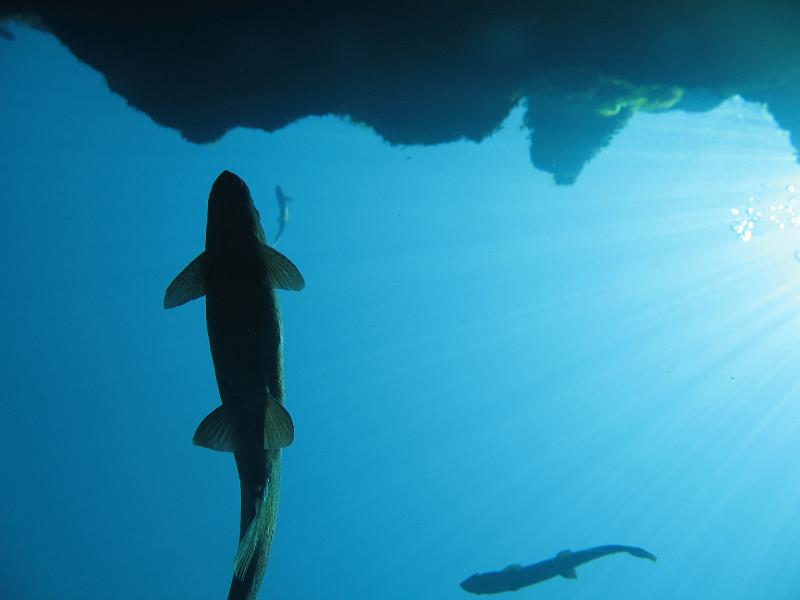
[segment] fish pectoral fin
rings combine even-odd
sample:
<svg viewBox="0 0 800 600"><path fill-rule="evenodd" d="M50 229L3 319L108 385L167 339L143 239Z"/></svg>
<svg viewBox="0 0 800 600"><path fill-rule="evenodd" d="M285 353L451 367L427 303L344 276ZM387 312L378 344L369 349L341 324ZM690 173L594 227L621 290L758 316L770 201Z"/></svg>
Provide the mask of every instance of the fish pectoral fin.
<svg viewBox="0 0 800 600"><path fill-rule="evenodd" d="M193 443L198 446L225 452L233 452L236 447L236 437L237 425L235 415L222 404L206 416L198 427L193 437Z"/></svg>
<svg viewBox="0 0 800 600"><path fill-rule="evenodd" d="M262 247L262 257L264 265L270 285L274 288L296 291L303 290L305 283L303 277L295 265L285 256L273 248L264 244Z"/></svg>
<svg viewBox="0 0 800 600"><path fill-rule="evenodd" d="M577 575L576 571L574 567L570 567L561 571L561 576L568 579L577 579Z"/></svg>
<svg viewBox="0 0 800 600"><path fill-rule="evenodd" d="M285 407L273 398L268 396L265 413L264 444L264 449L273 449L284 448L292 444L294 437L294 427L292 419Z"/></svg>
<svg viewBox="0 0 800 600"><path fill-rule="evenodd" d="M203 252L188 264L170 284L165 293L163 304L165 309L172 308L183 304L189 301L204 296L206 291L206 282L207 260L205 252Z"/></svg>

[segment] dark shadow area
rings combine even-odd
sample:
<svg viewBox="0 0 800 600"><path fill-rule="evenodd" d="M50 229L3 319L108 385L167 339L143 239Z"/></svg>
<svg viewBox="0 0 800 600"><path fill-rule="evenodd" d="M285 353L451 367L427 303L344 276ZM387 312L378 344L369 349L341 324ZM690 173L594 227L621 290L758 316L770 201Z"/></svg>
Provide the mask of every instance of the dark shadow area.
<svg viewBox="0 0 800 600"><path fill-rule="evenodd" d="M322 2L318 1L215 3L164 3L20 1L0 1L0 17L22 16L55 34L78 58L104 75L111 89L160 124L176 129L190 142L211 142L237 125L274 131L304 116L334 114L368 125L391 144L435 144L461 139L479 141L494 131L518 102L527 101L526 125L531 131L531 158L536 167L552 173L559 184L573 183L587 162L607 145L636 111L707 110L733 95L766 104L780 126L790 132L794 147L800 144L800 77L796 57L800 55L800 3L792 1L721 0L616 2L595 0L523 2Z"/></svg>

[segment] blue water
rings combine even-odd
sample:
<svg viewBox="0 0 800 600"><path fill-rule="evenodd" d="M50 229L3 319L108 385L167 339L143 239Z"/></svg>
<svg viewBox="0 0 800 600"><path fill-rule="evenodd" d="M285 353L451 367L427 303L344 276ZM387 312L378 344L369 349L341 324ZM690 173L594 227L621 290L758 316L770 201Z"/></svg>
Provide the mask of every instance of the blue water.
<svg viewBox="0 0 800 600"><path fill-rule="evenodd" d="M202 299L168 313L160 307L165 286L203 247L208 188L221 169L231 169L249 184L269 236L276 228L275 184L295 199L280 249L300 267L307 289L279 294L285 330L286 404L295 421L296 442L283 453L282 495L276 535L260 599L469 599L457 584L472 573L553 557L559 550L614 543L642 546L658 556L656 564L617 554L579 568L577 581L558 578L515 593L520 599L797 599L800 484L800 314L800 229L760 223L747 243L734 232L731 208L780 202L800 180L791 146L764 108L732 99L710 113L640 114L588 167L573 187L560 187L530 165L520 106L486 142L392 149L368 129L331 118L308 118L274 134L236 129L214 145L196 146L154 123L108 91L102 79L46 34L15 27L16 41L0 40L0 126L2 132L0 250L2 264L0 448L0 597L11 599L219 599L226 595L238 533L239 484L231 456L191 446L195 426L219 402L206 336Z"/></svg>

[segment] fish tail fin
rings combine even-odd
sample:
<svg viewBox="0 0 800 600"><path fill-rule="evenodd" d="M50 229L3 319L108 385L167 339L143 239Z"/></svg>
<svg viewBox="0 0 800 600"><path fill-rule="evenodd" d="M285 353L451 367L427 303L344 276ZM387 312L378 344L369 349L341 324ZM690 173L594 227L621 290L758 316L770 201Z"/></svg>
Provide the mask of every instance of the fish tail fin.
<svg viewBox="0 0 800 600"><path fill-rule="evenodd" d="M233 563L233 576L232 589L243 585L247 587L258 586L266 564L275 529L279 496L280 479L279 470L279 450L271 450L272 460L271 476L263 494L253 494L242 489L242 529L239 545Z"/></svg>
<svg viewBox="0 0 800 600"><path fill-rule="evenodd" d="M256 551L264 534L266 522L265 513L267 509L268 499L263 496L256 500L256 504L255 513L243 535L240 541L233 564L234 575L238 580L243 580L253 561L256 556Z"/></svg>

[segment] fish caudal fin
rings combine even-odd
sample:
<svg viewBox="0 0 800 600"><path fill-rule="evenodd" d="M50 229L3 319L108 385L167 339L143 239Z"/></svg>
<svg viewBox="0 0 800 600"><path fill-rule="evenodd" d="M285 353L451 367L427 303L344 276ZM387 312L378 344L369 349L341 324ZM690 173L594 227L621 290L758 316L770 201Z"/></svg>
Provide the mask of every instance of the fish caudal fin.
<svg viewBox="0 0 800 600"><path fill-rule="evenodd" d="M239 535L239 545L233 563L233 570L228 600L255 600L266 566L275 531L280 492L280 450L268 450L267 455L269 476L263 488L246 485L241 486L241 513Z"/></svg>
<svg viewBox="0 0 800 600"><path fill-rule="evenodd" d="M256 505L255 514L242 538L241 538L233 564L233 568L235 579L243 580L254 559L256 552L267 530L268 520L268 502L266 497L262 496L256 500Z"/></svg>
<svg viewBox="0 0 800 600"><path fill-rule="evenodd" d="M205 417L198 427L193 437L193 444L218 451L227 452L233 452L236 448L237 433L238 428L234 413L222 404Z"/></svg>
<svg viewBox="0 0 800 600"><path fill-rule="evenodd" d="M292 419L285 407L274 399L268 396L265 411L264 444L264 449L277 449L286 447L292 444L294 437L294 427Z"/></svg>
<svg viewBox="0 0 800 600"><path fill-rule="evenodd" d="M165 309L176 307L192 300L203 296L206 292L206 282L207 260L205 252L201 252L170 284L165 293L163 304Z"/></svg>

